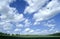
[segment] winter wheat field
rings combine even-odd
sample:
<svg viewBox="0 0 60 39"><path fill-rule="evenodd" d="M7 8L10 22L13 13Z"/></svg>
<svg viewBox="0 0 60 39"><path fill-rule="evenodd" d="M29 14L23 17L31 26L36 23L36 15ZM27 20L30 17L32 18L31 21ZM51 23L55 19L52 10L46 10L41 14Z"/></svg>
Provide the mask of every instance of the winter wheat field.
<svg viewBox="0 0 60 39"><path fill-rule="evenodd" d="M42 39L46 38L50 37L48 38L55 37L53 38L60 37L60 0L0 0L0 38L3 39L4 39L3 37L5 37L5 38L6 39L10 39L8 38L12 39L16 39L14 38L18 39L16 38L21 39L25 38L23 39L31 38L31 39L35 38L33 39L38 38L42 38Z"/></svg>

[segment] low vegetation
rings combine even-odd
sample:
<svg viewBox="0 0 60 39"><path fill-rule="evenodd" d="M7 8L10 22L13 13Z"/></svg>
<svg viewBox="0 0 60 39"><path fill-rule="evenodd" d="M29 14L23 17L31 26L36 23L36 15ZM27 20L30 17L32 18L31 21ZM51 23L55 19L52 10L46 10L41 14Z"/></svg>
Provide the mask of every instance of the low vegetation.
<svg viewBox="0 0 60 39"><path fill-rule="evenodd" d="M38 39L36 38L41 39L39 38L43 39L47 38L51 38L54 37L52 38L60 37L60 33L56 33L48 35L26 35L14 34L9 34L0 32L0 39Z"/></svg>

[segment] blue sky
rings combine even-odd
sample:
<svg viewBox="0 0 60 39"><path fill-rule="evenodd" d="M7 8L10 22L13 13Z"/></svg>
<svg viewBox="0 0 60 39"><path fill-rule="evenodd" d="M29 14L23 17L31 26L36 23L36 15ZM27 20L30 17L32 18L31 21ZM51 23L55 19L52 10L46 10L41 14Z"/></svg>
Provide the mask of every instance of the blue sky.
<svg viewBox="0 0 60 39"><path fill-rule="evenodd" d="M16 33L19 34L49 34L53 33L60 32L60 4L59 6L60 2L59 4L58 0L52 0L54 1L50 0L43 0L43 2L40 0L35 0L37 1L31 0L8 0L4 1L4 0L0 2L3 2L3 4L0 3L0 32L10 33L13 34L11 33L16 34ZM53 4L52 5L52 3L53 3ZM57 4L57 5L56 6L56 4ZM44 7L43 8L43 6L44 6Z"/></svg>

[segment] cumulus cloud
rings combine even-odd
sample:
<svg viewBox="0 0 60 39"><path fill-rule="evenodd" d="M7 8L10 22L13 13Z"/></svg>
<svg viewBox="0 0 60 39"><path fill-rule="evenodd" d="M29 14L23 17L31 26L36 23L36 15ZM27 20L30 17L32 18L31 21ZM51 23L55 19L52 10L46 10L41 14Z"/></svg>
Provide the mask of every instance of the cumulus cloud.
<svg viewBox="0 0 60 39"><path fill-rule="evenodd" d="M35 31L33 29L29 28L25 28L20 34L33 34Z"/></svg>
<svg viewBox="0 0 60 39"><path fill-rule="evenodd" d="M24 24L25 27L28 27L32 25L31 21L29 19L25 19Z"/></svg>
<svg viewBox="0 0 60 39"><path fill-rule="evenodd" d="M29 4L30 6L27 7L25 11L25 13L32 13L37 11L45 5L49 0L29 0L31 1L27 0L26 0Z"/></svg>
<svg viewBox="0 0 60 39"><path fill-rule="evenodd" d="M29 3L29 7L28 5L24 12L25 13L30 13L28 14L35 13L33 17L36 21L40 21L49 19L54 16L60 12L60 2L59 4L58 0L50 0L52 1L48 0L35 0L37 1L33 0L28 1L30 0L25 0Z"/></svg>
<svg viewBox="0 0 60 39"><path fill-rule="evenodd" d="M10 3L16 0L0 0L0 27L4 29L2 30L12 30L15 25L18 27L22 27L24 25L21 24L17 25L17 23L21 22L25 19L23 15L24 14L19 14L17 10L15 9L17 8L13 8L9 6ZM14 30L17 31L17 30L18 29ZM1 5L1 3L2 3L2 4ZM14 23L15 23L15 24L14 25Z"/></svg>
<svg viewBox="0 0 60 39"><path fill-rule="evenodd" d="M56 20L52 19L46 22L42 24L45 26L50 27L55 27L56 25L55 21Z"/></svg>
<svg viewBox="0 0 60 39"><path fill-rule="evenodd" d="M50 30L45 29L43 30L37 29L25 28L23 32L19 33L22 34L26 35L24 34L34 35L43 35L55 33L60 31L57 30L54 30L54 28L48 29Z"/></svg>
<svg viewBox="0 0 60 39"><path fill-rule="evenodd" d="M17 22L25 20L24 19L23 14L16 14L15 13L14 18L13 20Z"/></svg>
<svg viewBox="0 0 60 39"><path fill-rule="evenodd" d="M42 23L39 21L34 21L33 25L40 25Z"/></svg>
<svg viewBox="0 0 60 39"><path fill-rule="evenodd" d="M9 6L10 3L16 0L5 0L5 1L4 0L0 0L0 26L5 31L6 30L6 32L8 31L8 32L11 32L12 31L12 34L13 32L17 32L18 33L18 30L20 34L20 31L23 26L29 26L30 25L29 20L27 20L25 19L23 14L19 14L19 12L16 10L17 9ZM21 23L20 22L24 21L24 24ZM3 4L1 4L2 2ZM12 31L13 29L14 31ZM16 27L14 28L14 27ZM15 29L15 28L17 28ZM13 28L14 28L14 29ZM31 32L32 32L32 31Z"/></svg>
<svg viewBox="0 0 60 39"><path fill-rule="evenodd" d="M56 27L53 27L48 30L50 31L54 31L54 28Z"/></svg>
<svg viewBox="0 0 60 39"><path fill-rule="evenodd" d="M23 27L25 25L21 24L16 24L16 27L19 28Z"/></svg>
<svg viewBox="0 0 60 39"><path fill-rule="evenodd" d="M26 28L25 31L28 32L30 31L30 28Z"/></svg>
<svg viewBox="0 0 60 39"><path fill-rule="evenodd" d="M44 23L44 26L47 26L47 27L52 27L51 29L48 30L40 30L40 29L36 29L36 30L30 28L26 28L26 27L30 27L35 25L40 25L40 21L45 20L50 18L53 17L55 14L57 14L57 12L60 12L59 10L60 10L60 6L59 6L59 3L57 3L57 0L52 1L50 3L49 0L24 0L29 3L29 6L28 5L24 12L26 15L28 12L29 14L35 13L33 14L33 17L32 20L29 19L28 18L24 18L24 15L23 14L19 14L19 12L16 10L17 9L9 6L10 3L16 0L0 0L0 28L2 28L3 30L6 30L7 32L10 32L11 29L12 33L17 32L18 33L18 32L24 34L25 32L27 34L29 33L29 34L39 34L40 33L41 34L42 33L43 34L43 33L49 33L49 31L52 31L53 30L53 26L55 26L55 24L51 24L52 21L49 21L47 23ZM20 28L24 28L24 31L20 31L23 30L23 29ZM31 21L34 20L34 22ZM44 5L45 7L43 7ZM12 31L13 29L14 31ZM3 3L1 4L1 3ZM47 4L47 3L49 3ZM17 28L15 29L15 28ZM52 4L53 3L53 4ZM51 4L52 4L52 5ZM45 5L46 5L46 6ZM13 28L14 28L14 29ZM57 32L57 31L56 32Z"/></svg>
<svg viewBox="0 0 60 39"><path fill-rule="evenodd" d="M22 29L18 29L18 28L13 31L18 32L22 31L20 30Z"/></svg>
<svg viewBox="0 0 60 39"><path fill-rule="evenodd" d="M4 23L6 24L2 25L4 30L11 30L13 25L9 23Z"/></svg>

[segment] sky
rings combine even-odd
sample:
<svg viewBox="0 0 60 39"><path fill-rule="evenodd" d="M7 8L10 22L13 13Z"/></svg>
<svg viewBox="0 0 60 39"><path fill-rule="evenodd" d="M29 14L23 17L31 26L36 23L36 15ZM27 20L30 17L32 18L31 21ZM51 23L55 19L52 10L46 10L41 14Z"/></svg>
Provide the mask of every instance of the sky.
<svg viewBox="0 0 60 39"><path fill-rule="evenodd" d="M60 32L60 1L58 0L0 0L0 32L2 32L12 34L36 34L40 35L49 34ZM1 3L2 3L2 4L1 5Z"/></svg>

